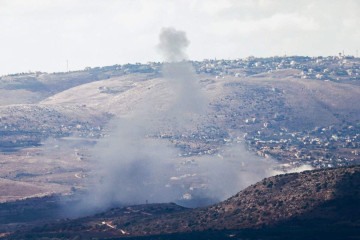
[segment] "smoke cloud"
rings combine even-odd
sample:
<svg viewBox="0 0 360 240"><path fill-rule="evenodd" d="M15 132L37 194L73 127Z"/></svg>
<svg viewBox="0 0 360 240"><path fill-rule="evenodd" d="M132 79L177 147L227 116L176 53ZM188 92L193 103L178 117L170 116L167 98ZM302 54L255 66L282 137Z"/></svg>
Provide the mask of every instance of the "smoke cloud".
<svg viewBox="0 0 360 240"><path fill-rule="evenodd" d="M188 47L190 43L186 36L186 33L182 31L179 31L173 28L163 28L159 36L160 43L159 43L158 47L167 62L179 62L187 59L187 56L185 52L186 48Z"/></svg>
<svg viewBox="0 0 360 240"><path fill-rule="evenodd" d="M96 147L93 154L96 162L96 168L93 175L95 183L90 191L83 198L76 210L81 214L102 210L114 204L138 204L148 202L169 202L182 198L182 191L180 186L173 186L169 184L170 179L178 174L176 167L176 158L180 152L172 146L170 142L153 136L158 135L161 123L166 121L172 131L184 131L195 117L205 106L200 88L195 81L195 74L190 64L183 61L186 57L185 50L189 43L184 32L170 28L161 30L159 38L159 49L168 63L164 64L163 73L168 85L168 89L173 92L173 100L169 109L165 112L159 112L148 100L136 107L133 113L125 117L114 119L108 128L112 130L110 136L102 140Z"/></svg>
<svg viewBox="0 0 360 240"><path fill-rule="evenodd" d="M202 125L206 124L207 101L195 76L195 72L190 63L186 62L186 49L189 44L185 32L170 28L163 28L160 34L158 47L167 62L163 66L163 75L170 90L174 92L173 99L169 109L164 112L158 112L152 104L139 105L133 113L128 116L115 119L108 128L112 130L110 136L104 139L96 146L93 154L96 164L92 187L76 208L79 213L87 213L102 210L115 204L136 204L148 202L179 202L189 206L194 206L226 199L250 184L270 175L275 161L261 159L248 152L242 143L235 144L223 147L217 155L206 155L190 157L179 157L180 150L175 148L170 141L157 137L164 121L168 124L173 135L186 131L191 132L196 131L196 125ZM197 199L211 199L207 202L202 202Z"/></svg>
<svg viewBox="0 0 360 240"><path fill-rule="evenodd" d="M174 102L172 107L166 114L172 123L172 125L177 124L177 126L185 127L189 127L189 123L191 122L199 121L199 117L203 116L206 112L207 106L207 101L202 91L198 81L196 80L195 71L191 64L184 60L187 60L187 56L185 51L189 44L189 41L186 36L185 32L177 30L173 28L163 28L160 32L158 49L164 57L167 62L163 64L163 75L169 85L169 89L174 90Z"/></svg>
<svg viewBox="0 0 360 240"><path fill-rule="evenodd" d="M167 202L173 200L175 192L166 186L166 182L171 176L174 167L171 163L171 158L175 155L174 149L168 146L169 143L159 139L150 138L147 135L152 131L146 124L138 119L143 119L139 115L134 118L124 118L114 121L113 131L111 135L100 143L96 148L93 155L96 159L96 175L97 181L81 205L87 209L92 210L97 209L101 210L114 204L142 204L146 202Z"/></svg>

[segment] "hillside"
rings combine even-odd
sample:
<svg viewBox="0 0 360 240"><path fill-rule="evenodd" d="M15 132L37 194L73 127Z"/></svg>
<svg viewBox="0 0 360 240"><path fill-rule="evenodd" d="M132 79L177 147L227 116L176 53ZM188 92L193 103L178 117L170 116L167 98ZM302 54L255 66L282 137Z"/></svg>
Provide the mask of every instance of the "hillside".
<svg viewBox="0 0 360 240"><path fill-rule="evenodd" d="M184 239L180 236L186 237L197 236L208 239L225 238L239 238L250 235L253 239L269 232L273 234L268 236L263 239L271 239L275 236L287 236L308 237L315 233L327 235L321 231L325 228L334 234L328 239L359 237L360 213L357 206L360 199L360 166L353 167L318 170L274 176L263 180L247 188L225 201L205 208L187 209L171 204L151 204L120 208L114 208L106 212L94 216L71 220L66 220L36 228L25 233L16 233L10 236L15 239L20 239L25 236L30 238L51 237L66 238L80 236L87 238L94 237L106 238L140 236L154 236L145 239Z"/></svg>
<svg viewBox="0 0 360 240"><path fill-rule="evenodd" d="M143 118L156 119L157 123L141 124L153 127L148 137L155 141L164 141L178 153L172 159L175 164L184 162L198 164L209 158L220 162L226 156L231 156L240 163L259 158L276 162L277 171L290 171L304 165L316 169L360 164L360 111L359 58L322 57L314 58L293 56L289 57L255 58L232 60L206 60L199 62L190 62L194 68L193 81L198 84L205 103L202 118L192 120L192 128L185 131L174 128L173 119L169 119L169 113L179 112L172 105L175 100L173 89L162 73L163 64L159 63L118 65L86 69L82 71L58 73L23 73L0 77L0 177L5 187L14 186L13 192L0 197L0 201L55 193L73 193L77 190L91 189L93 181L90 177L94 168L94 150L106 137L114 134L113 119L125 118L132 119L139 112L145 115L134 120L141 122ZM181 179L174 184L181 187L179 195L187 194L195 188L206 188L198 177L194 177L193 169L184 168L182 172L168 178ZM246 149L245 159L228 152L228 149ZM163 185L175 183L171 179ZM240 187L247 186L248 182Z"/></svg>

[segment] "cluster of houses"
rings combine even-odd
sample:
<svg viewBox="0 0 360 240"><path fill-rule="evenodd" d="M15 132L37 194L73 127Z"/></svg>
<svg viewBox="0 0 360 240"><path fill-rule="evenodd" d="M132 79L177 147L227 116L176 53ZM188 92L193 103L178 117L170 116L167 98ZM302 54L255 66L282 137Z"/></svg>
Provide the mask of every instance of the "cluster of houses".
<svg viewBox="0 0 360 240"><path fill-rule="evenodd" d="M360 59L352 56L347 56L341 53L337 56L318 57L296 56L279 56L264 58L249 57L240 59L226 60L208 59L201 61L190 61L197 73L205 73L221 77L222 76L228 75L240 77L263 73L270 73L278 70L295 69L300 71L296 76L300 78L305 78L322 80L327 81L360 80ZM90 71L120 71L125 74L132 73L151 73L160 74L163 63L157 62L150 62L146 64L138 63L134 64L116 65L108 67L98 68L89 68Z"/></svg>
<svg viewBox="0 0 360 240"><path fill-rule="evenodd" d="M205 73L220 77L227 75L240 77L264 73L270 73L278 70L295 69L300 72L295 76L301 78L305 78L322 80L327 81L360 80L360 59L353 56L349 56L339 53L338 56L317 57L299 56L279 56L263 58L259 58L251 56L245 58L228 60L222 59L206 59L202 61L190 61L197 73ZM100 79L104 79L125 74L142 73L160 75L162 70L163 63L159 62L149 62L145 64L139 63L107 66L101 67L87 67L83 70L73 71L71 73L82 72L91 74L86 77L92 77ZM16 77L27 76L36 77L43 74L42 72L33 72L31 73L22 73L5 76L0 77L6 79L6 77ZM68 74L68 72L64 72L59 74Z"/></svg>
<svg viewBox="0 0 360 240"><path fill-rule="evenodd" d="M297 132L282 128L277 131L268 134L258 131L245 134L245 139L250 147L259 155L265 157L272 157L280 160L284 162L289 162L295 164L309 164L316 168L342 166L360 163L360 153L358 150L360 147L360 124L354 125L345 125L337 127L333 126L323 127L318 127L310 131Z"/></svg>
<svg viewBox="0 0 360 240"><path fill-rule="evenodd" d="M206 60L199 62L192 62L198 72L212 74L217 76L232 75L238 77L246 76L263 73L270 73L278 70L295 69L299 71L299 74L295 75L296 77L303 78L315 79L332 81L351 80L360 80L360 59L352 56L346 56L339 53L339 56L317 57L292 56L261 58L249 57L244 59L230 60Z"/></svg>

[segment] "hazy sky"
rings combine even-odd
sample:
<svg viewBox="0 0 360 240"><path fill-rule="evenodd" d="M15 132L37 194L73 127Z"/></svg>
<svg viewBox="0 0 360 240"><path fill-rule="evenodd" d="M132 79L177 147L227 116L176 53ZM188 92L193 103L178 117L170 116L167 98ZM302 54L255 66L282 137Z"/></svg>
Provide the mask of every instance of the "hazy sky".
<svg viewBox="0 0 360 240"><path fill-rule="evenodd" d="M186 32L190 42L188 53L190 59L199 60L206 58L242 58L250 55L259 56L288 55L334 55L343 50L348 54L356 55L356 49L360 50L360 0L207 0L0 0L0 75L17 72L36 71L66 71L66 59L71 70L82 69L87 66L93 67L138 62L163 61L156 47L159 41L158 36L162 27L172 27Z"/></svg>

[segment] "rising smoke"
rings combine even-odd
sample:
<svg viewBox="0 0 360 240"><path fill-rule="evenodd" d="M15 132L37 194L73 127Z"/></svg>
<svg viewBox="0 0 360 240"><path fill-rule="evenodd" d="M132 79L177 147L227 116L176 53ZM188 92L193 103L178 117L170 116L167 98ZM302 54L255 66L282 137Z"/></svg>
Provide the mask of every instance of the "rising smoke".
<svg viewBox="0 0 360 240"><path fill-rule="evenodd" d="M187 59L186 50L190 43L186 36L186 33L182 31L179 31L173 28L163 28L160 33L159 38L160 44L159 42L158 48L162 54L166 62L172 62L174 63L183 61Z"/></svg>
<svg viewBox="0 0 360 240"><path fill-rule="evenodd" d="M171 129L184 130L184 126L188 125L192 117L204 108L204 102L201 98L200 89L198 85L192 82L196 77L191 66L184 61L186 58L185 49L189 43L184 32L183 33L170 28L161 30L159 49L164 55L166 62L163 69L164 76L167 80L167 87L174 93L171 106L167 112L163 113L158 112L151 103L139 104L131 115L113 120L109 127L112 134L96 146L93 154L96 161L96 169L93 173L98 180L76 208L81 212L87 213L92 211L101 210L115 204L139 204L147 202L169 202L182 198L182 193L168 184L170 178L176 174L176 167L173 159L178 155L178 151L167 141L157 138L151 137L159 131L160 122L168 121Z"/></svg>
<svg viewBox="0 0 360 240"><path fill-rule="evenodd" d="M174 102L172 107L166 114L168 117L173 118L172 122L183 127L187 126L191 120L196 121L201 116L205 114L207 107L207 102L196 78L194 69L190 63L186 61L187 59L186 49L189 45L189 41L186 36L185 32L177 30L173 28L162 28L159 38L160 42L158 48L165 60L163 67L163 75L169 85L169 88L174 91Z"/></svg>
<svg viewBox="0 0 360 240"><path fill-rule="evenodd" d="M200 156L195 159L178 157L179 151L170 142L160 138L153 137L158 133L161 121L168 120L172 132L193 131L197 124L205 124L207 108L207 101L195 76L195 71L187 60L186 49L190 45L185 33L171 28L164 28L160 32L158 49L164 57L163 74L170 90L174 92L172 104L167 111L159 113L156 109L151 108L151 103L140 106L129 116L116 119L110 124L111 134L95 147L94 156L96 161L95 182L89 192L83 199L77 209L86 213L107 208L114 204L136 204L148 202L166 202L184 200L192 200L196 202L196 198L207 198L217 200L223 200L252 183L272 174L272 169L275 164L272 160L264 160L249 153L242 143L224 147L217 156L206 155ZM195 184L188 180L184 181L189 177L196 178Z"/></svg>

